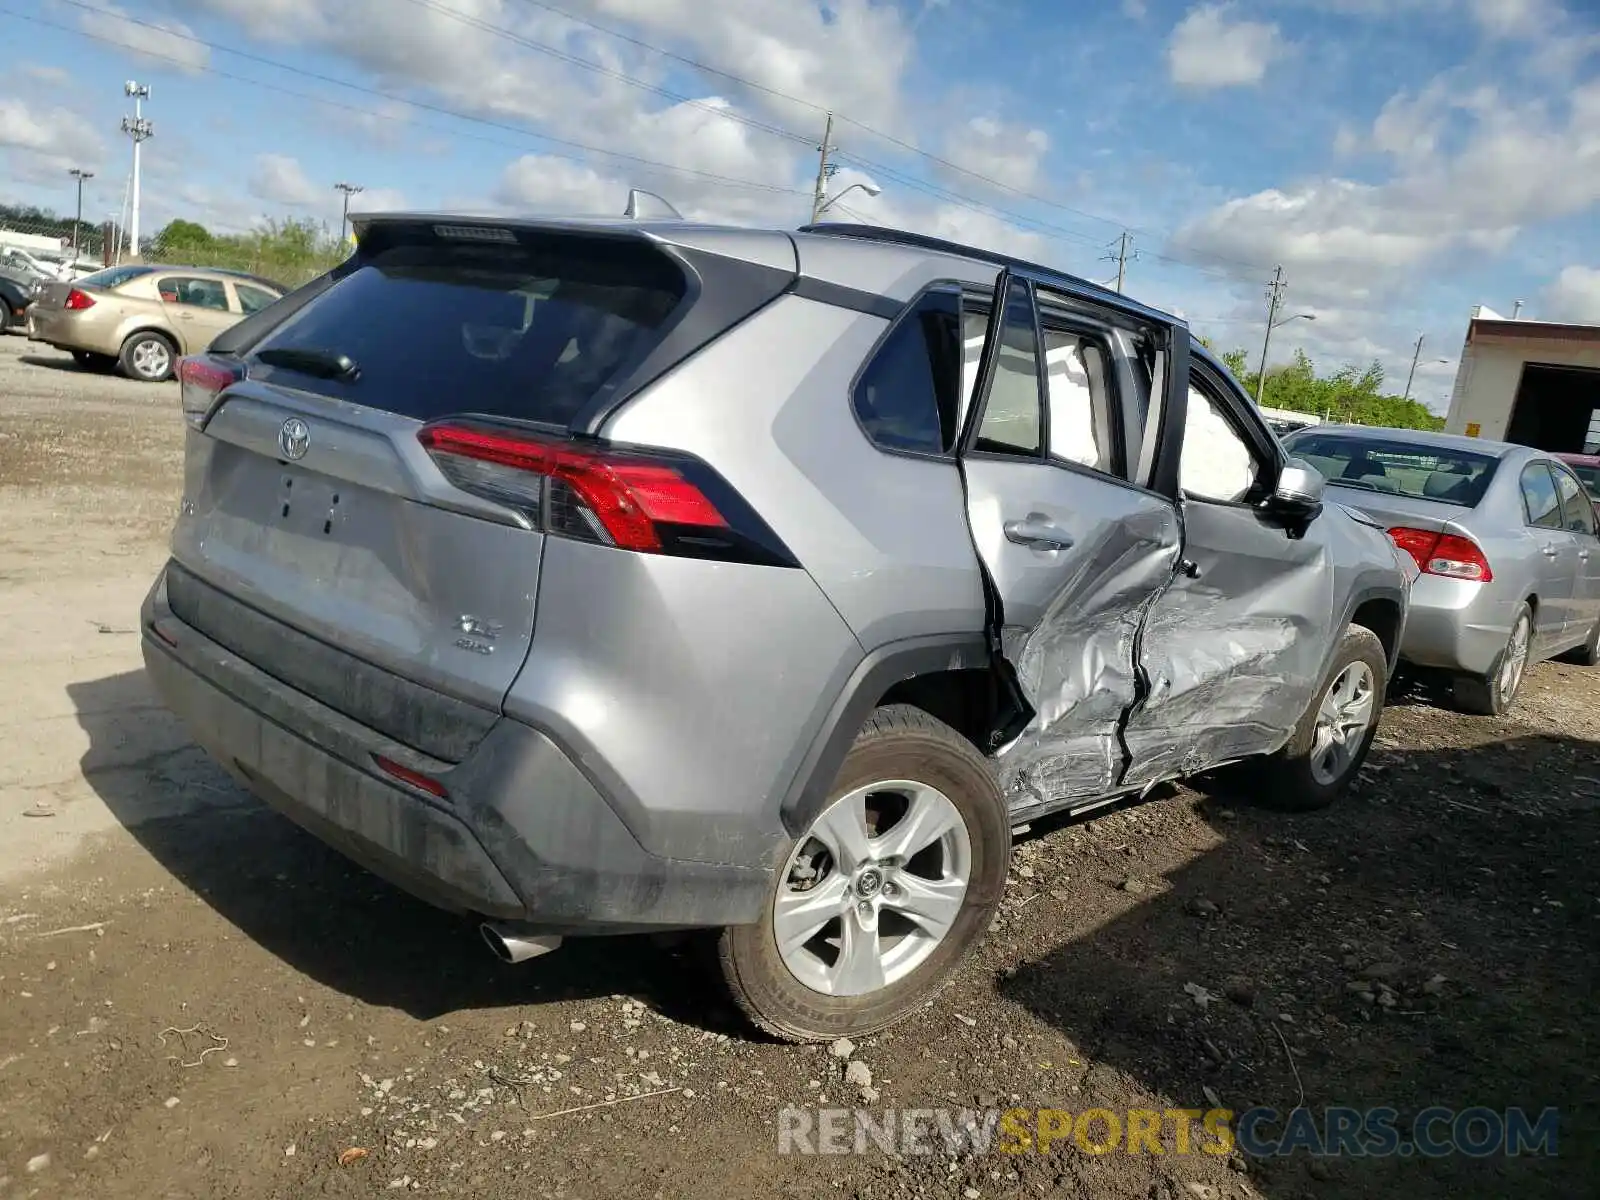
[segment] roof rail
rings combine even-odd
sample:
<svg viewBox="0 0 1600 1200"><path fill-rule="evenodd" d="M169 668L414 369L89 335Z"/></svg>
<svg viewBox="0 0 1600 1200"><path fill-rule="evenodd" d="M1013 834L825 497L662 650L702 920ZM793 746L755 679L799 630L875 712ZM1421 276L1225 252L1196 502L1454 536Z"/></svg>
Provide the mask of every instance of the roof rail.
<svg viewBox="0 0 1600 1200"><path fill-rule="evenodd" d="M1058 279L1077 291L1095 294L1113 301L1120 307L1138 309L1157 315L1181 325L1184 321L1140 304L1102 285L1058 269L1000 253L926 235L881 226L830 222L804 225L797 232L851 238L909 247L971 259L1036 275Z"/></svg>

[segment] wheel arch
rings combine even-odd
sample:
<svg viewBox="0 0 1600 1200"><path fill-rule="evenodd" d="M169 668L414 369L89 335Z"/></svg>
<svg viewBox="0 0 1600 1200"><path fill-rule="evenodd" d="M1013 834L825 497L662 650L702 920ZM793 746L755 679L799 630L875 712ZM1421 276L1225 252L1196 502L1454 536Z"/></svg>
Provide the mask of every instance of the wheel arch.
<svg viewBox="0 0 1600 1200"><path fill-rule="evenodd" d="M890 643L867 654L852 674L824 718L780 804L780 819L791 838L805 829L824 806L830 788L859 730L878 706L893 703L912 706L950 725L986 756L990 751L989 734L1000 722L1005 694L981 631L926 636Z"/></svg>

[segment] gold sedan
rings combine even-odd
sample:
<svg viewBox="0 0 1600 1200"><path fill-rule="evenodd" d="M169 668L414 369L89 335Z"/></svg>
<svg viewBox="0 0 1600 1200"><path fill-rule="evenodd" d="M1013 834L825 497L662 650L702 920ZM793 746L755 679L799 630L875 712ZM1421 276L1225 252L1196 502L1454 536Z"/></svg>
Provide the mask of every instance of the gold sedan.
<svg viewBox="0 0 1600 1200"><path fill-rule="evenodd" d="M109 268L76 280L45 284L28 310L30 339L69 351L82 366L119 366L126 375L138 381L159 382L172 377L179 357L203 351L214 338L240 320L278 300L287 289L269 281L240 273L189 267L131 264Z"/></svg>

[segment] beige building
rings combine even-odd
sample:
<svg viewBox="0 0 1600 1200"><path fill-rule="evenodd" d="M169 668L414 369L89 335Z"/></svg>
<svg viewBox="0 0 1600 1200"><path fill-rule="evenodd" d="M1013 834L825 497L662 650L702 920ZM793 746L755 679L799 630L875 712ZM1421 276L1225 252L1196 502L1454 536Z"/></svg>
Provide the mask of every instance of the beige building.
<svg viewBox="0 0 1600 1200"><path fill-rule="evenodd" d="M1506 319L1486 308L1478 307L1470 320L1450 402L1446 428L1450 432L1510 441L1554 452L1600 452L1600 326Z"/></svg>

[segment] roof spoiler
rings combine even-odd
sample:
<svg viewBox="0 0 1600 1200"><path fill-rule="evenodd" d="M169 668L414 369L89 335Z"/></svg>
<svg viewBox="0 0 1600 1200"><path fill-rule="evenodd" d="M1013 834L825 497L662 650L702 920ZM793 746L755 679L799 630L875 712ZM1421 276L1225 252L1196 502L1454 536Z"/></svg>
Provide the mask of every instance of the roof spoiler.
<svg viewBox="0 0 1600 1200"><path fill-rule="evenodd" d="M629 191L627 204L623 214L625 218L637 220L646 219L670 219L683 220L682 215L665 199L654 193L635 188Z"/></svg>

